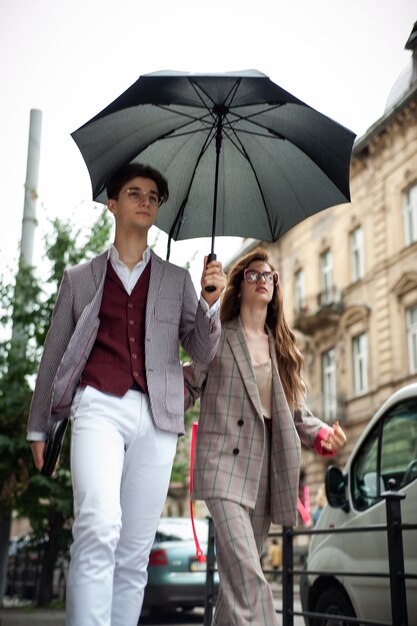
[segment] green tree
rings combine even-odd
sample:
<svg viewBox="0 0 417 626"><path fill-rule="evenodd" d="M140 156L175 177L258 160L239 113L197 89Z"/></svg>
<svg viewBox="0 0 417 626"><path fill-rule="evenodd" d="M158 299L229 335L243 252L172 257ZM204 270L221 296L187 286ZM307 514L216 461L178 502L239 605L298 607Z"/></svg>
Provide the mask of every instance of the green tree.
<svg viewBox="0 0 417 626"><path fill-rule="evenodd" d="M52 594L52 579L54 566L59 553L67 548L72 511L72 496L69 469L68 440L65 444L56 482L34 472L30 449L26 440L26 421L30 405L32 390L30 382L37 369L42 348L49 326L59 284L65 268L90 258L101 252L108 242L111 224L105 209L82 243L80 243L81 231L74 231L73 224L56 219L53 223L52 235L45 241L46 255L50 265L49 276L43 289L33 267L27 267L21 260L15 284L11 285L0 278L1 320L4 325L13 329L12 338L0 342L0 564L2 558L4 572L10 528L12 510L29 519L37 541L44 540L42 569L37 601L40 606L48 603ZM4 580L0 590L2 599L4 591Z"/></svg>
<svg viewBox="0 0 417 626"><path fill-rule="evenodd" d="M29 410L31 395L29 380L36 370L37 363L33 348L38 325L36 321L41 305L41 291L33 275L33 270L21 262L15 284L7 284L0 282L1 312L1 323L10 328L13 324L14 331L11 338L0 342L0 601L4 595L8 548L12 511L16 509L20 498L27 488L31 469L31 457L29 448L25 438L25 417Z"/></svg>

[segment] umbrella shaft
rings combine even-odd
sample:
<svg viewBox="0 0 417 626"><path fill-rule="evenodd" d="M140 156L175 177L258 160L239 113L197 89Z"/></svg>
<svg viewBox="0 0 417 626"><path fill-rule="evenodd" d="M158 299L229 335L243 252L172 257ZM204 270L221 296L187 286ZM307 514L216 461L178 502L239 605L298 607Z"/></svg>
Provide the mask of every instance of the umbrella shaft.
<svg viewBox="0 0 417 626"><path fill-rule="evenodd" d="M213 207L212 236L211 254L214 254L214 245L216 230L217 206L218 183L220 155L222 142L222 126L223 114L219 112L217 121L216 142L216 155L215 178L214 196Z"/></svg>

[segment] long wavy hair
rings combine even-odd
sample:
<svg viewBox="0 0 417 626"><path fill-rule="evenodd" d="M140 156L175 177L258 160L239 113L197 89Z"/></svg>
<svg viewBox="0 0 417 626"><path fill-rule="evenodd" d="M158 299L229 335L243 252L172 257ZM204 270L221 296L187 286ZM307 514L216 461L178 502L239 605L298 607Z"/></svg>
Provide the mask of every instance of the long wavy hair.
<svg viewBox="0 0 417 626"><path fill-rule="evenodd" d="M293 409L299 408L301 402L304 386L302 373L304 362L303 358L295 343L295 336L286 322L283 307L283 295L279 280L274 289L273 297L267 308L266 323L274 338L278 368L285 395L289 405ZM229 270L227 285L222 299L220 315L222 323L230 321L238 316L240 311L240 295L241 285L244 278L244 270L254 262L259 261L268 264L272 271L276 271L270 260L266 251L262 248L256 248L238 260L234 266Z"/></svg>

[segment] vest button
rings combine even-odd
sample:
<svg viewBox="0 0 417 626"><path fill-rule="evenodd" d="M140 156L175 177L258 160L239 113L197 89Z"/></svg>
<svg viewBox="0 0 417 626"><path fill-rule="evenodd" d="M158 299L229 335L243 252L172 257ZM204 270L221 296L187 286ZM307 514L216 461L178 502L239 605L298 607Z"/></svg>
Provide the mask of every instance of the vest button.
<svg viewBox="0 0 417 626"><path fill-rule="evenodd" d="M239 427L240 426L243 426L244 422L244 421L243 419L239 419L237 423Z"/></svg>
<svg viewBox="0 0 417 626"><path fill-rule="evenodd" d="M132 354L132 358L135 359L139 358L138 357L138 355L136 354Z"/></svg>
<svg viewBox="0 0 417 626"><path fill-rule="evenodd" d="M233 449L233 453L234 455L238 455L239 454L239 450L240 449L237 448Z"/></svg>
<svg viewBox="0 0 417 626"><path fill-rule="evenodd" d="M135 338L134 337L130 337L129 340L132 344L133 343L135 342Z"/></svg>
<svg viewBox="0 0 417 626"><path fill-rule="evenodd" d="M132 325L134 325L134 321L133 320L129 320L129 324Z"/></svg>
<svg viewBox="0 0 417 626"><path fill-rule="evenodd" d="M139 373L136 371L134 371L133 374L136 378L137 377L139 376Z"/></svg>
<svg viewBox="0 0 417 626"><path fill-rule="evenodd" d="M132 303L128 303L128 308L131 309L133 308L133 304Z"/></svg>

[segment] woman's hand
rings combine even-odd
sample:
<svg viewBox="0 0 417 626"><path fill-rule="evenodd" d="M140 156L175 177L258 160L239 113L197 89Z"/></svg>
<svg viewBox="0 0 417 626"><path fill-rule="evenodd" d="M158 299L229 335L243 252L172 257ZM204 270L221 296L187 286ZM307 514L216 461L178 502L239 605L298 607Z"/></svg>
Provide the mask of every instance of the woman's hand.
<svg viewBox="0 0 417 626"><path fill-rule="evenodd" d="M330 429L326 438L321 440L321 445L326 451L330 452L335 453L345 445L347 440L346 436L338 421L336 421L331 430Z"/></svg>

